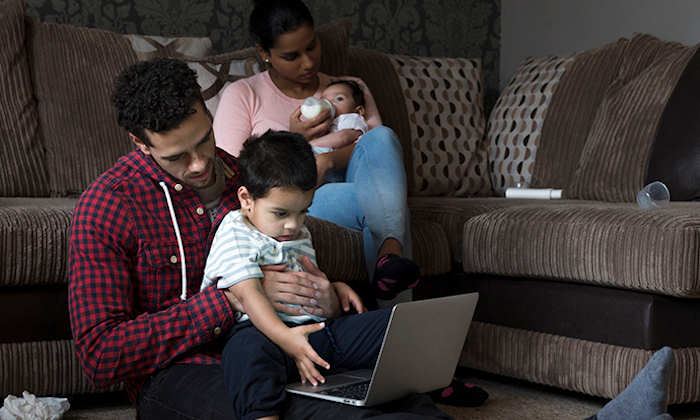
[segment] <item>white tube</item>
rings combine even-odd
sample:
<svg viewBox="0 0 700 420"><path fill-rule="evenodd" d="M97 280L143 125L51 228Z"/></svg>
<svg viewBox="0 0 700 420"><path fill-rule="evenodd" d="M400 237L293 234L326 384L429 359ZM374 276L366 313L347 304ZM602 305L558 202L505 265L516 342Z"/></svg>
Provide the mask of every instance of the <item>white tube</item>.
<svg viewBox="0 0 700 420"><path fill-rule="evenodd" d="M552 199L561 199L562 195L562 189L540 188L507 188L505 194L505 198L524 199L543 199L547 200Z"/></svg>

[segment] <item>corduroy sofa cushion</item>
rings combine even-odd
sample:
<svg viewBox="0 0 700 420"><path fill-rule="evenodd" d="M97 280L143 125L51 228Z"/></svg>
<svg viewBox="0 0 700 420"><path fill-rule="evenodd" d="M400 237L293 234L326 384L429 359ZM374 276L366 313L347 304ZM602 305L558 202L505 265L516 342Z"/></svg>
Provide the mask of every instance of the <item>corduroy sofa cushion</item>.
<svg viewBox="0 0 700 420"><path fill-rule="evenodd" d="M25 46L25 27L24 16L25 4L23 0L0 0L0 39L2 43L0 50L0 137L3 144L0 156L0 196L48 196L49 190L48 177L44 162L44 150L39 129L39 119L32 91L31 76Z"/></svg>
<svg viewBox="0 0 700 420"><path fill-rule="evenodd" d="M111 32L59 24L43 23L31 18L29 26L31 35L29 40L34 88L38 104L42 132L47 152L46 156L52 196L79 195L96 177L114 164L118 157L132 150L133 146L126 133L117 123L110 97L114 79L123 68L137 61L129 41L121 35Z"/></svg>
<svg viewBox="0 0 700 420"><path fill-rule="evenodd" d="M463 267L465 272L495 274L587 283L651 292L680 297L700 297L700 274L697 263L700 250L700 203L674 203L668 207L653 211L641 211L634 203L597 203L565 201L558 205L525 205L497 210L471 218L464 225Z"/></svg>
<svg viewBox="0 0 700 420"><path fill-rule="evenodd" d="M635 35L623 52L623 60L615 79L608 88L598 110L579 160L569 197L574 198L607 201L634 201L638 190L642 187L648 158L662 114L673 90L686 66L697 50L697 46L687 47L677 43L662 41L649 35Z"/></svg>
<svg viewBox="0 0 700 420"><path fill-rule="evenodd" d="M0 269L0 286L15 286L65 284L67 280L67 251L69 228L72 212L77 200L73 199L29 198L0 198L0 253L4 259Z"/></svg>

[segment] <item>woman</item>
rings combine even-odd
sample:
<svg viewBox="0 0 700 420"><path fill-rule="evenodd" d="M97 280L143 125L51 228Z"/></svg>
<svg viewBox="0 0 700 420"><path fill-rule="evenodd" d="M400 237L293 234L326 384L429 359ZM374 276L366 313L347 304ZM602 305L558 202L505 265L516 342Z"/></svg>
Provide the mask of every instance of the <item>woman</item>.
<svg viewBox="0 0 700 420"><path fill-rule="evenodd" d="M390 300L399 292L417 285L419 268L410 258L411 252L408 208L406 204L406 182L400 143L392 130L381 125L381 119L373 98L366 85L360 79L349 77L342 78L358 81L365 95L367 125L371 129L358 139L359 131L343 130L329 134L330 114L327 110L311 120L302 120L300 107L305 97L319 95L334 78L318 71L321 60L321 44L314 31L313 20L307 7L300 1L271 1L257 4L250 17L251 34L255 40L257 52L268 65L267 71L233 83L224 90L214 121L214 131L218 146L235 155L239 153L245 140L252 134L260 135L269 129L287 130L301 134L314 145L337 149L316 157L319 181L337 179L337 173L344 175L344 182L328 182L317 189L309 214L330 221L351 229L363 231L365 258L377 297Z"/></svg>

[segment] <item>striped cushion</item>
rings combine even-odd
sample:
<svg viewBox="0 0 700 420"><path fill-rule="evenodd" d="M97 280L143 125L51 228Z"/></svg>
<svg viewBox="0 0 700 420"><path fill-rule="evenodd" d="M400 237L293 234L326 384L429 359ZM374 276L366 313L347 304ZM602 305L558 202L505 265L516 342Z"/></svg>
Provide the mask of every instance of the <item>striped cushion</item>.
<svg viewBox="0 0 700 420"><path fill-rule="evenodd" d="M78 195L98 176L113 165L118 157L132 150L133 146L126 133L117 123L110 97L114 80L120 71L137 60L127 38L115 33L60 24L42 23L32 18L30 25L32 35L30 39L32 68L35 93L38 104L42 135L46 144L47 164L50 180L51 194L55 196Z"/></svg>
<svg viewBox="0 0 700 420"><path fill-rule="evenodd" d="M0 196L47 196L49 192L48 178L45 166L45 154L39 129L39 119L32 91L31 78L25 44L25 30L24 15L25 5L23 0L0 0L0 37L2 44L0 51L0 135L3 145L0 155Z"/></svg>
<svg viewBox="0 0 700 420"><path fill-rule="evenodd" d="M647 162L663 111L684 69L697 50L697 46L687 47L677 43L664 42L648 35L636 35L629 43L623 54L618 74L606 91L591 127L588 138L581 154L568 197L608 201L634 201L637 192L643 185Z"/></svg>
<svg viewBox="0 0 700 420"><path fill-rule="evenodd" d="M464 243L472 246L464 248L463 267L466 272L490 273L511 276L520 276L586 283L652 292L679 297L700 297L700 273L697 269L697 256L700 252L697 229L700 224L700 203L674 203L668 207L651 212L640 211L635 203L600 203L563 201L558 205L525 205L497 210L471 218L464 225Z"/></svg>

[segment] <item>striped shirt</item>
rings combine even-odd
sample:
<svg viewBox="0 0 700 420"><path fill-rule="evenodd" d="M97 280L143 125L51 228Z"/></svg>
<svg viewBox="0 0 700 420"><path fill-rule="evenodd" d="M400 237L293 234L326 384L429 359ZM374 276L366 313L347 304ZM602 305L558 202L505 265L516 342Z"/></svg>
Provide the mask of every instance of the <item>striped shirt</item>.
<svg viewBox="0 0 700 420"><path fill-rule="evenodd" d="M287 269L291 271L304 271L301 262L303 256L307 256L316 264L315 252L312 246L310 231L305 227L301 227L301 239L280 242L258 231L242 214L239 209L228 213L222 221L214 237L209 255L206 262L201 290L216 284L219 289L228 288L244 280L264 277L260 267L266 265L285 264ZM277 312L283 321L300 324L312 320L319 322L325 319L309 314L293 316ZM237 321L244 321L248 319L247 315L240 312L237 316Z"/></svg>

